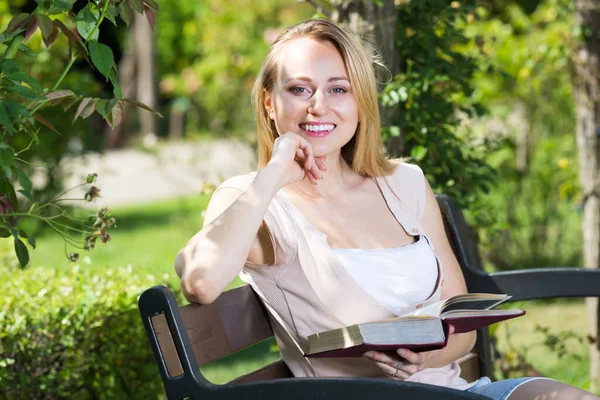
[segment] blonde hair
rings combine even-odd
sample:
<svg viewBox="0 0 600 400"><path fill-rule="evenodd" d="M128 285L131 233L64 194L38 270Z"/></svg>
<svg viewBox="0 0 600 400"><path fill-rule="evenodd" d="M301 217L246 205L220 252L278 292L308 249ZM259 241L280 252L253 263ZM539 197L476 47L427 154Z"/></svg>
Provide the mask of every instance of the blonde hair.
<svg viewBox="0 0 600 400"><path fill-rule="evenodd" d="M341 150L342 157L354 171L364 176L381 176L390 175L397 165L386 158L381 137L379 113L377 99L377 83L373 67L361 45L350 35L330 21L318 19L304 21L287 29L271 46L253 88L252 96L257 120L259 167L264 167L271 158L275 139L279 136L274 121L270 118L265 106L265 93L272 90L278 75L278 56L283 46L293 39L306 37L319 41L327 41L333 44L339 52L344 62L358 107L359 121L355 135Z"/></svg>

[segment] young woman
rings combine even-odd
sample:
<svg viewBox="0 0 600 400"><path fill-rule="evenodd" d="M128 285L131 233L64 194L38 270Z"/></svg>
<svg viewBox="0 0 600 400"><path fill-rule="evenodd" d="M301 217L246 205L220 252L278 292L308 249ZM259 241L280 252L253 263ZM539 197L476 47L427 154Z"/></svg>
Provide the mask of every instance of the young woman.
<svg viewBox="0 0 600 400"><path fill-rule="evenodd" d="M391 317L466 291L464 279L447 239L435 197L422 172L416 165L386 159L381 141L375 77L371 63L360 45L349 35L333 23L323 20L308 20L288 29L271 47L255 85L253 96L256 110L259 144L259 168L257 172L229 179L216 190L207 209L203 229L192 238L177 257L175 264L185 296L191 301L210 304L238 275L253 287L269 310L277 341L284 360L295 376L368 376L413 381L472 391L497 399L572 398L598 398L576 388L546 378L524 378L491 383L486 377L470 383L459 377L460 369L456 360L471 349L477 336L474 332L452 335L445 349L421 353L398 348L396 357L377 352L368 352L361 358L304 358L303 346L310 334L358 323Z"/></svg>

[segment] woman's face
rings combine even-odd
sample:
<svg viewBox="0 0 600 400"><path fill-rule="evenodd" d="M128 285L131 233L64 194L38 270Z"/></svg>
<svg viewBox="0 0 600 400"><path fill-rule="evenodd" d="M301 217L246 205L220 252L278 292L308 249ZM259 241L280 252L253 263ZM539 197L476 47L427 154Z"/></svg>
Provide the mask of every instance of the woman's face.
<svg viewBox="0 0 600 400"><path fill-rule="evenodd" d="M327 41L319 41L309 38L298 38L285 43L279 55L279 70L272 91L265 94L265 106L279 133L294 132L299 134L311 143L316 157L339 153L341 149L355 134L359 120L357 104L342 57L333 44Z"/></svg>

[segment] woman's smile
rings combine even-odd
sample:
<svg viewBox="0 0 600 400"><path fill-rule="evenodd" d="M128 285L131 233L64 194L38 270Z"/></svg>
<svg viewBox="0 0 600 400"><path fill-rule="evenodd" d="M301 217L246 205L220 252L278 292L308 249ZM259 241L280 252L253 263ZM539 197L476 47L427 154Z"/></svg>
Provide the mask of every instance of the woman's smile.
<svg viewBox="0 0 600 400"><path fill-rule="evenodd" d="M336 125L332 123L324 122L313 122L309 123L303 123L299 125L304 134L311 137L320 138L324 137L330 134L335 129Z"/></svg>

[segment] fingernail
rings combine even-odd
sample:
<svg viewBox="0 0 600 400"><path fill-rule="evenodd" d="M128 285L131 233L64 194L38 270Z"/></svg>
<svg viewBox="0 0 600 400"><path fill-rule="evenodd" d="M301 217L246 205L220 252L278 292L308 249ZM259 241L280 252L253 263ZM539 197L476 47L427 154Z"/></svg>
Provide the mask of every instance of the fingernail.
<svg viewBox="0 0 600 400"><path fill-rule="evenodd" d="M371 359L373 358L373 354L369 352L365 353L362 355L365 356L367 358Z"/></svg>
<svg viewBox="0 0 600 400"><path fill-rule="evenodd" d="M404 350L406 349L398 349L397 352L398 355L403 356L404 356L406 351Z"/></svg>

